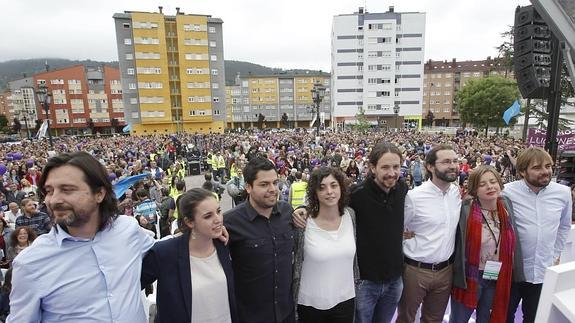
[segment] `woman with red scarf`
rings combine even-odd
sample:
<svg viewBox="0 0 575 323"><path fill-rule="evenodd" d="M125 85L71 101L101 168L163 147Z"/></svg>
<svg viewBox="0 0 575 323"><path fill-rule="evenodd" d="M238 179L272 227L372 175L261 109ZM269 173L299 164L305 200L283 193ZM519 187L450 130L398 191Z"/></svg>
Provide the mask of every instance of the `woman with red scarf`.
<svg viewBox="0 0 575 323"><path fill-rule="evenodd" d="M457 232L455 253L453 291L452 289L450 323L467 322L475 309L477 323L497 323L506 321L512 275L519 279L523 276L521 256L519 252L512 215L513 211L511 203L507 198L499 196L504 186L502 180L495 167L482 165L472 171L469 177L469 192L470 198L463 201L461 215Z"/></svg>

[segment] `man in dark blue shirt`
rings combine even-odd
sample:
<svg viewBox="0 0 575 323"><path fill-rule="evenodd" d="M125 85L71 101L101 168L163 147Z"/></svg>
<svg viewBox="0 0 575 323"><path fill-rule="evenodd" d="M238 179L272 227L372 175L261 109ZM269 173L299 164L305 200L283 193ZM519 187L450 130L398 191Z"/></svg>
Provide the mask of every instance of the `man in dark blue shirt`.
<svg viewBox="0 0 575 323"><path fill-rule="evenodd" d="M293 250L294 244L291 217L293 210L289 204L278 200L278 176L274 166L269 160L259 157L254 157L244 169L245 187L249 197L247 201L237 206L224 214L224 222L230 236L229 245L234 273L236 296L238 304L238 310L241 322L252 323L295 323L295 314L293 297L291 287L293 275L292 270Z"/></svg>

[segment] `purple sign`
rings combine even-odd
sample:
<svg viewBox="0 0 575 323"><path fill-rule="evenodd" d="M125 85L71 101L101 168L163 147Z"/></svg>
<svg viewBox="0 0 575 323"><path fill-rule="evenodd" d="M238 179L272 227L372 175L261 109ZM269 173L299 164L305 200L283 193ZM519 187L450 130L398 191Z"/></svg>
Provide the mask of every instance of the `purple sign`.
<svg viewBox="0 0 575 323"><path fill-rule="evenodd" d="M558 131L557 136L558 146L558 150L561 151L575 150L575 130L567 130L563 131ZM530 128L528 131L527 143L529 146L544 147L546 142L546 130L542 129L538 129Z"/></svg>

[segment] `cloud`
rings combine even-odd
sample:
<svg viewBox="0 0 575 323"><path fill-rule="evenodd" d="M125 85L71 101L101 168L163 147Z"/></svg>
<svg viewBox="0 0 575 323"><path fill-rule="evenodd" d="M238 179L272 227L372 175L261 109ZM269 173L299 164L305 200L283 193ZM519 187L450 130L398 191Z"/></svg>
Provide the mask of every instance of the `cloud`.
<svg viewBox="0 0 575 323"><path fill-rule="evenodd" d="M199 0L194 2L141 0L137 2L124 0L109 1L63 0L53 1L28 0L7 2L0 14L1 39L0 46L0 61L15 59L41 57L60 57L74 59L117 60L116 38L112 14L126 10L137 11L158 11L157 4L163 5L165 14L174 14L177 5L186 13L209 14L224 20L224 51L226 59L243 60L272 67L330 69L331 26L333 15L354 13L361 3L344 0L303 0L281 1L255 0ZM464 1L448 0L404 0L396 2L395 12L415 11L426 12L426 59L442 60L454 58L461 60L481 59L496 55L495 47L501 43L500 33L506 31L513 22L515 5L529 5L529 0L468 0ZM378 0L368 0L367 5L368 12L386 12L391 3Z"/></svg>

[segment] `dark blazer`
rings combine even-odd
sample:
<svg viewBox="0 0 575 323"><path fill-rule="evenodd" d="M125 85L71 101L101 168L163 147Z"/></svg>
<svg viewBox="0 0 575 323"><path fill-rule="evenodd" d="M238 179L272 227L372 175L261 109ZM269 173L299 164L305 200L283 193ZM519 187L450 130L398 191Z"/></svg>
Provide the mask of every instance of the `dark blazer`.
<svg viewBox="0 0 575 323"><path fill-rule="evenodd" d="M191 319L192 294L189 251L189 231L180 236L155 243L151 250L146 255L143 261L141 279L142 288L157 280L157 295L156 299L157 309L155 323L165 322L170 323L184 322L189 323ZM232 323L239 322L236 303L232 268L230 255L226 246L220 240L214 240L217 254L227 279L228 295Z"/></svg>

